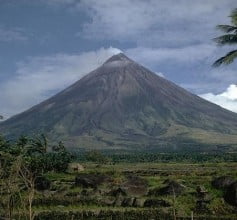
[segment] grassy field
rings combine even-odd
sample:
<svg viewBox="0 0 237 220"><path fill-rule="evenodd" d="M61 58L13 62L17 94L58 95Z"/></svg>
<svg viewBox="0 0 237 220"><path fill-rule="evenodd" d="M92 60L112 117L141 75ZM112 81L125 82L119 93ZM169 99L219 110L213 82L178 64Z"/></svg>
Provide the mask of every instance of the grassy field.
<svg viewBox="0 0 237 220"><path fill-rule="evenodd" d="M81 172L70 171L67 173L48 173L44 176L51 182L50 188L42 191L37 191L34 202L34 208L36 215L36 219L134 219L138 218L143 219L181 219L191 219L192 212L195 219L237 219L237 214L236 207L227 204L223 198L224 190L214 188L211 183L214 178L226 175L231 177L237 181L237 163L204 163L200 164L174 163L124 163L100 165L88 162L83 164L85 170ZM172 193L159 193L161 188L165 188L171 181L175 181L182 190L177 192L174 188ZM203 203L200 208L197 202L201 200L197 192L197 187L201 187L205 192L205 198ZM80 180L74 180L78 176Z"/></svg>

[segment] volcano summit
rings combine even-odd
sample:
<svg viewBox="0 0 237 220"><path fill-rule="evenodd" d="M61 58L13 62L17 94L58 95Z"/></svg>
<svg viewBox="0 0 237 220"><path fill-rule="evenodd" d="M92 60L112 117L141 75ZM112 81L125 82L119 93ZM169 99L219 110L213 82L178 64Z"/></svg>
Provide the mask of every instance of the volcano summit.
<svg viewBox="0 0 237 220"><path fill-rule="evenodd" d="M81 79L63 91L43 102L22 113L15 116L5 121L0 124L0 132L9 137L16 137L22 134L30 135L40 133L44 133L53 141L63 140L66 146L76 148L144 150L188 150L223 149L227 146L233 150L237 148L237 114L233 113L207 101L189 92L169 81L159 76L120 53L111 57L104 64Z"/></svg>

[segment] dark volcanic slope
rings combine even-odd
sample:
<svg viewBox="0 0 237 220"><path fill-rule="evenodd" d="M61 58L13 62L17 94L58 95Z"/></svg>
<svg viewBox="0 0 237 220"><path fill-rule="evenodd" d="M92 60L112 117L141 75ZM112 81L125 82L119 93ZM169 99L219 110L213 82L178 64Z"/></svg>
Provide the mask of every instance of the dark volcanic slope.
<svg viewBox="0 0 237 220"><path fill-rule="evenodd" d="M25 112L15 116L0 124L0 131L8 136L17 136L23 133L28 134L43 132L48 134L54 140L64 139L70 146L107 148L112 146L114 148L150 147L171 146L178 143L191 142L210 143L237 144L237 115L188 92L167 80L158 76L147 69L131 60L122 54L118 54L106 61L103 65L60 93Z"/></svg>

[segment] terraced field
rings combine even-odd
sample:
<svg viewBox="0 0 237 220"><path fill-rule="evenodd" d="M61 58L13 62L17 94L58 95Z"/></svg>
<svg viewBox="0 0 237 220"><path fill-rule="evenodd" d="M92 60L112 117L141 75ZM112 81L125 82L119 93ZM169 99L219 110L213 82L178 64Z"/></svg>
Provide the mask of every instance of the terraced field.
<svg viewBox="0 0 237 220"><path fill-rule="evenodd" d="M196 219L236 219L237 215L237 211L236 206L227 202L225 197L227 188L214 184L213 180L223 176L227 176L235 182L237 179L237 163L211 163L195 164L173 163L124 163L101 165L87 162L83 164L85 170L80 172L69 172L65 174L49 173L44 177L50 182L50 186L38 190L34 202L34 208L36 215L36 219L138 219L191 219L191 215Z"/></svg>

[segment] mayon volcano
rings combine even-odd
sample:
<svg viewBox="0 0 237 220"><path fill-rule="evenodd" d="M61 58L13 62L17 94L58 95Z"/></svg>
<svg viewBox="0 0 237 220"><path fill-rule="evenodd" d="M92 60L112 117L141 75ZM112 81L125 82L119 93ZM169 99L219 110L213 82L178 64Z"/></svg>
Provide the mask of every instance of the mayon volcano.
<svg viewBox="0 0 237 220"><path fill-rule="evenodd" d="M193 94L154 73L120 53L111 57L101 66L58 94L24 112L5 121L0 124L0 132L11 139L23 134L28 135L45 133L52 142L63 140L66 146L73 148L100 149L152 150L185 150L226 149L237 150L237 114L224 109Z"/></svg>

